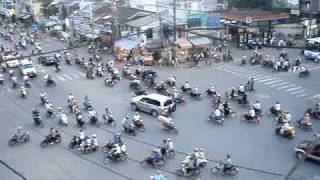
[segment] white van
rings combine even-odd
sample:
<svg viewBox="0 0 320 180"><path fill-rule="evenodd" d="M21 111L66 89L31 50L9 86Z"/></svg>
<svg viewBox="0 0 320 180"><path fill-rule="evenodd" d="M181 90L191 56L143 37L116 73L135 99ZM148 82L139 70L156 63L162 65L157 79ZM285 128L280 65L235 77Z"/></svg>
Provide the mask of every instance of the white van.
<svg viewBox="0 0 320 180"><path fill-rule="evenodd" d="M37 75L36 70L33 65L32 62L26 59L20 61L20 65L21 73L22 75L35 76Z"/></svg>

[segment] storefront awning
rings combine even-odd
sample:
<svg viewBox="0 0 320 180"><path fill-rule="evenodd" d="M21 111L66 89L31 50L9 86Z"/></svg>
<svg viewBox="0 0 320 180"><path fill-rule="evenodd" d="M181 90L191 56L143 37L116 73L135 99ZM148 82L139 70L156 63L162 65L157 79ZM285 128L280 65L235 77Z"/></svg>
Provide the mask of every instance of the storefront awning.
<svg viewBox="0 0 320 180"><path fill-rule="evenodd" d="M192 44L186 39L184 38L180 38L176 40L176 45L182 49L188 49L192 48Z"/></svg>
<svg viewBox="0 0 320 180"><path fill-rule="evenodd" d="M208 45L212 44L211 40L209 38L205 37L200 37L201 36L197 37L193 37L188 39L191 43L193 46L197 46Z"/></svg>

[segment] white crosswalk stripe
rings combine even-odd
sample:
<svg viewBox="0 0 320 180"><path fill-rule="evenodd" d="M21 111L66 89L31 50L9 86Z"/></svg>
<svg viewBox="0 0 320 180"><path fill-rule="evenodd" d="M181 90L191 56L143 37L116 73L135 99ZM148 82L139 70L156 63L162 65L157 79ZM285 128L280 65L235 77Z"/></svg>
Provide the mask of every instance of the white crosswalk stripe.
<svg viewBox="0 0 320 180"><path fill-rule="evenodd" d="M294 84L290 84L288 85L283 86L276 88L279 90L288 88L296 86Z"/></svg>
<svg viewBox="0 0 320 180"><path fill-rule="evenodd" d="M305 92L302 88L302 90L290 92L290 94L294 95L304 93Z"/></svg>
<svg viewBox="0 0 320 180"><path fill-rule="evenodd" d="M258 82L263 83L263 82L272 81L277 79L279 78L266 78L268 79L258 80Z"/></svg>
<svg viewBox="0 0 320 180"><path fill-rule="evenodd" d="M256 78L255 77L253 78L257 81L264 79L271 78L271 76L266 75Z"/></svg>
<svg viewBox="0 0 320 180"><path fill-rule="evenodd" d="M247 78L252 77L254 77L260 74L261 73L248 73L250 74L246 74L241 77L243 77Z"/></svg>
<svg viewBox="0 0 320 180"><path fill-rule="evenodd" d="M276 83L283 82L283 80L279 79L276 80L264 83L266 85L271 85Z"/></svg>
<svg viewBox="0 0 320 180"><path fill-rule="evenodd" d="M72 76L78 79L79 77L80 79L80 76L76 74L72 74Z"/></svg>
<svg viewBox="0 0 320 180"><path fill-rule="evenodd" d="M67 74L63 74L63 76L67 79L71 80L74 79Z"/></svg>
<svg viewBox="0 0 320 180"><path fill-rule="evenodd" d="M86 75L85 74L81 72L76 72L81 76L86 77Z"/></svg>
<svg viewBox="0 0 320 180"><path fill-rule="evenodd" d="M288 82L283 82L269 86L271 87L275 87L282 86L290 83Z"/></svg>
<svg viewBox="0 0 320 180"><path fill-rule="evenodd" d="M64 82L67 81L66 79L60 76L56 76L57 78Z"/></svg>
<svg viewBox="0 0 320 180"><path fill-rule="evenodd" d="M290 92L301 89L303 87L299 86L297 87L296 87L285 90L285 92Z"/></svg>
<svg viewBox="0 0 320 180"><path fill-rule="evenodd" d="M305 93L303 94L298 95L295 97L303 98L301 97L305 97L309 94Z"/></svg>
<svg viewBox="0 0 320 180"><path fill-rule="evenodd" d="M320 98L320 94L316 94L316 95L310 97L310 99L313 99Z"/></svg>

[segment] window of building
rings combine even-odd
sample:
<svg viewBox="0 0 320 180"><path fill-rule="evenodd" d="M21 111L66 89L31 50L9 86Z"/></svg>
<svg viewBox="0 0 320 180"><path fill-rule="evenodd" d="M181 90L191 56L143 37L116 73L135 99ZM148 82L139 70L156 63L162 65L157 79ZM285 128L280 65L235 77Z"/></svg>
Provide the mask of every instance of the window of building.
<svg viewBox="0 0 320 180"><path fill-rule="evenodd" d="M195 18L193 19L189 19L187 20L188 24L189 29L191 27L200 27L201 25L201 19L199 18Z"/></svg>

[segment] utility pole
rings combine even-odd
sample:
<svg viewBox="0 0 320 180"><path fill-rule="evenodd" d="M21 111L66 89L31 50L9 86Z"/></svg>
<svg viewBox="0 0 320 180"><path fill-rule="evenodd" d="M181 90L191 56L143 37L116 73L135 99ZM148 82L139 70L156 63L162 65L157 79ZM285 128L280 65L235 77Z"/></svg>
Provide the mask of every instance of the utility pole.
<svg viewBox="0 0 320 180"><path fill-rule="evenodd" d="M118 13L117 0L113 0L112 5L112 15L113 19L112 26L112 53L114 48L115 42L118 38L119 40L119 30Z"/></svg>
<svg viewBox="0 0 320 180"><path fill-rule="evenodd" d="M173 39L172 52L172 56L174 62L176 58L175 44L176 42L176 0L173 0Z"/></svg>

